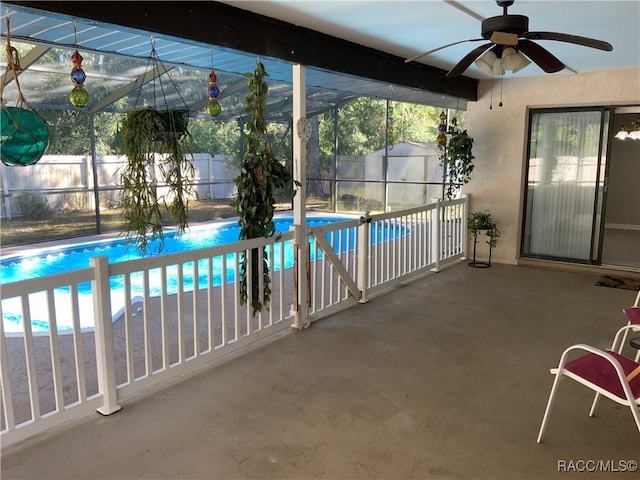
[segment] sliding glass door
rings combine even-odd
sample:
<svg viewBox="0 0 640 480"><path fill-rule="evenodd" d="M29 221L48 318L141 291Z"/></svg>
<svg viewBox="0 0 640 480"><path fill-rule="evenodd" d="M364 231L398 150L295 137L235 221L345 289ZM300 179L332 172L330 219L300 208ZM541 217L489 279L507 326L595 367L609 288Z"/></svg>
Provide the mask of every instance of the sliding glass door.
<svg viewBox="0 0 640 480"><path fill-rule="evenodd" d="M522 240L521 256L561 260L583 263L599 263L603 202L605 179L605 163L609 113L608 109L530 110L527 174L526 178L525 211Z"/></svg>

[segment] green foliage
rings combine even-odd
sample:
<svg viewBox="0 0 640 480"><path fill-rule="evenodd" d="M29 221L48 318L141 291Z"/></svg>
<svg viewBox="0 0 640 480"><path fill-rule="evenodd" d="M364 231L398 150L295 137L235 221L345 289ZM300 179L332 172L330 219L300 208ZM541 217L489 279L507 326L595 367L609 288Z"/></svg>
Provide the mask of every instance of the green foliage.
<svg viewBox="0 0 640 480"><path fill-rule="evenodd" d="M189 130L191 143L190 148L192 152L202 153L204 152L212 154L231 155L240 156L240 145L241 131L236 121L213 121L210 119L197 119L190 122Z"/></svg>
<svg viewBox="0 0 640 480"><path fill-rule="evenodd" d="M386 120L386 101L364 97L359 97L341 106L338 112L338 150L340 155L364 155L382 149L385 144Z"/></svg>
<svg viewBox="0 0 640 480"><path fill-rule="evenodd" d="M491 247L495 247L497 243L497 240L500 236L500 232L495 223L490 213L486 210L481 212L472 212L467 218L467 228L475 239L480 231L486 231L486 236L490 238L487 242Z"/></svg>
<svg viewBox="0 0 640 480"><path fill-rule="evenodd" d="M268 86L264 79L268 76L262 63L258 62L253 73L246 73L249 92L245 100L245 112L251 115L245 126L246 148L243 157L239 175L235 180L238 193L231 205L237 209L239 217L240 240L272 236L275 232L274 214L276 201L275 196L276 191L290 184L292 180L291 173L281 161L276 158L273 152L264 116ZM267 251L256 249L251 252L251 307L254 314L262 310L270 298L271 292ZM246 255L242 255L240 270L241 287L240 292L242 305L248 302L248 291L247 280L248 268ZM262 261L263 289L261 297L259 285L259 268L260 256Z"/></svg>
<svg viewBox="0 0 640 480"><path fill-rule="evenodd" d="M90 153L90 137L89 124L87 115L81 112L69 110L60 111L54 110L40 110L38 112L48 124L50 135L49 147L46 154L51 155L86 155Z"/></svg>
<svg viewBox="0 0 640 480"><path fill-rule="evenodd" d="M27 194L22 196L18 197L18 203L21 214L25 220L42 220L50 217L54 214L54 210L43 196L37 195Z"/></svg>
<svg viewBox="0 0 640 480"><path fill-rule="evenodd" d="M390 103L390 108L393 108L393 137L390 143L413 142L424 142L437 136L437 124L439 112L435 107L395 101Z"/></svg>
<svg viewBox="0 0 640 480"><path fill-rule="evenodd" d="M186 128L188 117L188 111L169 111L170 117L149 107L130 111L126 116L122 126L122 132L127 164L121 174L123 190L123 215L125 219L124 233L128 242L135 241L141 252L147 252L149 240L160 240L160 251L163 246L162 204L177 223L177 231L182 232L188 227L188 197L193 194L193 166L190 158L187 158L184 143L187 136ZM158 181L153 172L156 152L164 154L159 164L160 175L170 192L165 196L158 196Z"/></svg>
<svg viewBox="0 0 640 480"><path fill-rule="evenodd" d="M450 136L446 145L438 145L441 151L440 158L441 165L444 167L448 180L446 185L445 196L447 199L451 199L460 185L464 184L469 182L474 166L473 161L475 157L472 152L473 140L468 134L466 130L459 130L455 118L449 130Z"/></svg>

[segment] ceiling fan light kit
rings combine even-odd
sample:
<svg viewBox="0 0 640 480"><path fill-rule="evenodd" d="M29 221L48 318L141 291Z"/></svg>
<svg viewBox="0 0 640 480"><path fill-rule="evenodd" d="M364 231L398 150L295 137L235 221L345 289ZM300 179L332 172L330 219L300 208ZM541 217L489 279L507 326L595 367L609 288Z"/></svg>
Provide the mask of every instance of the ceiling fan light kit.
<svg viewBox="0 0 640 480"><path fill-rule="evenodd" d="M504 75L506 71L516 72L523 69L531 63L526 57L511 47L507 47L502 50L501 56L496 55L494 50L498 50L497 48L488 50L481 55L475 62L476 66L485 73L495 75Z"/></svg>
<svg viewBox="0 0 640 480"><path fill-rule="evenodd" d="M515 0L496 0L497 5L503 8L503 15L483 19L481 25L481 38L464 40L448 44L409 58L407 62L412 61L450 46L466 42L489 41L473 50L464 57L447 73L446 77L455 77L463 74L474 62L484 73L502 75L506 71L517 72L533 62L541 68L545 73L555 73L567 68L564 63L543 47L532 40L552 40L607 51L613 51L612 45L604 41L565 33L540 31L536 32L529 32L529 17L522 15L508 14L507 8L513 4ZM490 62L491 56L484 58L491 51L495 58Z"/></svg>
<svg viewBox="0 0 640 480"><path fill-rule="evenodd" d="M489 50L483 54L477 59L475 63L478 68L484 72L488 74L493 74L493 66L497 59L496 55L493 51Z"/></svg>
<svg viewBox="0 0 640 480"><path fill-rule="evenodd" d="M640 117L631 123L631 131L627 131L625 126L623 125L620 130L615 136L616 139L623 140L629 139L636 140L640 140Z"/></svg>

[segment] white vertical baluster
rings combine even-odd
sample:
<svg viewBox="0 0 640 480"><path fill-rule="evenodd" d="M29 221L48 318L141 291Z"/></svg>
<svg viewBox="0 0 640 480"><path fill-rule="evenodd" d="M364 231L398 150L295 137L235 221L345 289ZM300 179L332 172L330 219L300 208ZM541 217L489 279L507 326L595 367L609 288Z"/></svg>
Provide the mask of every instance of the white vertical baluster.
<svg viewBox="0 0 640 480"><path fill-rule="evenodd" d="M144 342L145 374L147 376L152 375L153 369L152 338L151 339L152 333L151 319L150 308L151 310L150 301L149 274L148 269L143 269L143 320Z"/></svg>
<svg viewBox="0 0 640 480"><path fill-rule="evenodd" d="M124 274L124 288L125 304L124 312L126 351L127 375L127 383L131 383L135 381L134 343L133 338L133 319L132 308L131 285L131 273Z"/></svg>
<svg viewBox="0 0 640 480"><path fill-rule="evenodd" d="M177 286L176 284L177 291L176 293L177 297L177 316L178 338L178 352L179 364L183 364L186 358L186 352L184 316L184 293L183 289L184 281L184 265L182 262L177 264ZM145 314L147 309L145 307Z"/></svg>
<svg viewBox="0 0 640 480"><path fill-rule="evenodd" d="M32 419L33 421L40 419L40 409L38 392L37 377L34 352L32 328L29 301L28 295L21 295L25 352L31 409Z"/></svg>
<svg viewBox="0 0 640 480"><path fill-rule="evenodd" d="M74 283L70 287L71 315L72 315L74 355L78 400L80 403L84 403L86 399L86 388L84 364L82 340L82 335L80 319L80 314L78 300L78 285Z"/></svg>
<svg viewBox="0 0 640 480"><path fill-rule="evenodd" d="M193 306L193 347L194 357L198 357L200 354L200 313L199 284L199 270L198 259L193 259L193 270L192 281L193 285L192 289L193 295L192 299L193 301L192 308Z"/></svg>
<svg viewBox="0 0 640 480"><path fill-rule="evenodd" d="M251 327L253 296L253 261L252 261L254 252L258 251L254 249L255 250L245 250L246 266L246 290L247 294L246 309L246 317L245 334L249 335L251 331Z"/></svg>
<svg viewBox="0 0 640 480"><path fill-rule="evenodd" d="M8 431L14 430L15 422L12 391L10 381L9 362L6 345L6 338L4 330L4 322L0 320L0 389L2 393L2 403L5 423ZM0 300L0 319L4 318Z"/></svg>
<svg viewBox="0 0 640 480"><path fill-rule="evenodd" d="M170 358L170 345L169 322L168 296L167 287L167 266L162 266L160 270L160 284L161 330L162 361L163 369L166 370L170 367L171 363Z"/></svg>
<svg viewBox="0 0 640 480"><path fill-rule="evenodd" d="M241 253L236 251L234 255L235 261L235 283L234 320L234 339L237 340L239 339L239 322L240 300L240 257ZM246 256L246 250L245 253Z"/></svg>
<svg viewBox="0 0 640 480"><path fill-rule="evenodd" d="M213 257L209 256L207 259L207 275L208 279L207 288L207 309L208 331L208 350L213 352L215 343L215 306L214 302L215 298L214 281L214 267L213 269L214 262ZM221 282L225 282L226 280L224 272L221 272Z"/></svg>
<svg viewBox="0 0 640 480"><path fill-rule="evenodd" d="M60 359L60 354L58 334L57 323L55 308L55 299L53 289L46 290L49 325L49 337L51 360L52 376L56 409L59 412L64 409L64 400Z"/></svg>
<svg viewBox="0 0 640 480"><path fill-rule="evenodd" d="M227 291L228 287L227 280L227 257L224 253L221 258L222 266L221 302L221 346L228 344L227 319Z"/></svg>

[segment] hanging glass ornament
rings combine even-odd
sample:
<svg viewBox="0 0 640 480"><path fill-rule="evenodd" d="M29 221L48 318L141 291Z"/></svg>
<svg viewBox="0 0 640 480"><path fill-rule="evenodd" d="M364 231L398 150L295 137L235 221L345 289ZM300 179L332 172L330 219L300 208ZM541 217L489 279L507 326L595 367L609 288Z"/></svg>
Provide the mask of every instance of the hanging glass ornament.
<svg viewBox="0 0 640 480"><path fill-rule="evenodd" d="M2 147L0 151L0 160L5 164L11 166L28 166L36 163L47 150L49 143L49 130L45 121L31 106L26 100L20 86L18 72L22 70L17 50L11 46L10 37L10 25L9 14L6 18L7 30L7 44L6 48L7 56L7 62L6 71L0 84L0 101L1 105L0 124L0 133L2 140ZM14 79L18 94L18 101L16 106L6 106L4 102L4 89L10 78Z"/></svg>
<svg viewBox="0 0 640 480"><path fill-rule="evenodd" d="M86 79L86 75L81 66L83 61L83 57L79 52L77 46L77 37L76 40L76 47L74 52L71 57L73 65L71 73L71 79L74 86L69 95L69 100L72 105L78 108L83 108L87 106L89 99L89 95L83 85ZM74 37L76 34L76 27L74 22Z"/></svg>
<svg viewBox="0 0 640 480"><path fill-rule="evenodd" d="M444 111L439 115L440 123L438 126L438 131L439 133L436 140L438 144L444 146L447 142L446 132L447 132L446 114Z"/></svg>
<svg viewBox="0 0 640 480"><path fill-rule="evenodd" d="M220 93L220 89L216 84L217 80L217 76L212 68L208 76L208 81L209 85L207 91L209 98L209 102L206 108L208 114L214 117L221 113L222 109L217 99Z"/></svg>

